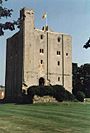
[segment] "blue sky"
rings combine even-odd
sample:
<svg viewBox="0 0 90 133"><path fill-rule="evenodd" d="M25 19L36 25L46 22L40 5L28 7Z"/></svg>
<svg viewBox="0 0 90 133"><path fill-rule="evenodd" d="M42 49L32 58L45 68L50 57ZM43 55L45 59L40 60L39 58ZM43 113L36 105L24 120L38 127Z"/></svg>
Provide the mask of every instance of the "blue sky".
<svg viewBox="0 0 90 133"><path fill-rule="evenodd" d="M90 63L90 49L87 49L87 50L83 48L84 43L87 41L90 36L90 0L8 0L8 2L5 2L4 5L5 6L14 10L12 17L13 18L7 19L7 22L8 21L17 19L19 16L19 10L23 8L24 7L26 7L34 10L35 14L35 27L39 28L41 29L44 24L45 26L45 22L46 21L42 20L42 14L46 11L48 15L47 20L48 18L48 24L50 28L57 32L63 32L71 35L72 37L72 62L75 62L79 64L80 65L86 63ZM0 37L0 84L4 85L5 81L5 68L6 50L6 38L7 38L13 35L17 30L16 31L10 32L11 31L6 31L4 36ZM5 19L1 20L0 21L4 22L5 20Z"/></svg>

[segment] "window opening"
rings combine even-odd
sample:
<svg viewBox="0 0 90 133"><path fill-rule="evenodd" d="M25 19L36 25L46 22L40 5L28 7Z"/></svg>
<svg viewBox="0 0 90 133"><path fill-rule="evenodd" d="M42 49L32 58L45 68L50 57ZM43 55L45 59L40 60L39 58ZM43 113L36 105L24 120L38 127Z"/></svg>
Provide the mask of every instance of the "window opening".
<svg viewBox="0 0 90 133"><path fill-rule="evenodd" d="M41 35L41 39L43 39L43 35Z"/></svg>
<svg viewBox="0 0 90 133"><path fill-rule="evenodd" d="M41 60L41 64L43 64L43 60Z"/></svg>
<svg viewBox="0 0 90 133"><path fill-rule="evenodd" d="M66 56L68 56L68 53L66 53Z"/></svg>
<svg viewBox="0 0 90 133"><path fill-rule="evenodd" d="M44 86L45 82L45 80L42 76L39 80L39 86Z"/></svg>
<svg viewBox="0 0 90 133"><path fill-rule="evenodd" d="M60 61L57 62L58 66L60 65Z"/></svg>
<svg viewBox="0 0 90 133"><path fill-rule="evenodd" d="M60 77L58 77L58 81L60 81Z"/></svg>
<svg viewBox="0 0 90 133"><path fill-rule="evenodd" d="M58 37L58 42L60 42L60 37Z"/></svg>
<svg viewBox="0 0 90 133"><path fill-rule="evenodd" d="M60 55L60 51L57 51L57 55Z"/></svg>
<svg viewBox="0 0 90 133"><path fill-rule="evenodd" d="M44 49L40 49L40 53L44 53Z"/></svg>

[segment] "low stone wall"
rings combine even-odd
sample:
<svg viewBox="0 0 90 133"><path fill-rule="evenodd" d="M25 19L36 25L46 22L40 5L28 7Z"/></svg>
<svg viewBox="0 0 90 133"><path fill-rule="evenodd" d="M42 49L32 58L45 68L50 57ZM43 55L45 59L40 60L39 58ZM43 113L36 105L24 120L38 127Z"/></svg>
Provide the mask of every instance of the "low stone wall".
<svg viewBox="0 0 90 133"><path fill-rule="evenodd" d="M42 103L53 102L51 103L55 102L53 103L57 102L56 99L50 96L44 96L42 97L35 95L33 99L33 103Z"/></svg>

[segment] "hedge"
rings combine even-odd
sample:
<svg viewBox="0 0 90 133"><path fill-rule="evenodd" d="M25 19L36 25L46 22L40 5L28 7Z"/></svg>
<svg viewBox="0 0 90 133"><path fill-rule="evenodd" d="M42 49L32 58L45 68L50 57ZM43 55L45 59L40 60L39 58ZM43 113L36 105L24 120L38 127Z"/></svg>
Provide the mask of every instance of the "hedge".
<svg viewBox="0 0 90 133"><path fill-rule="evenodd" d="M32 104L34 95L41 96L53 96L56 100L60 102L65 101L73 101L74 99L74 97L69 91L65 90L65 88L63 86L59 85L55 85L51 86L32 86L28 88L27 93L28 96L30 101L31 101Z"/></svg>

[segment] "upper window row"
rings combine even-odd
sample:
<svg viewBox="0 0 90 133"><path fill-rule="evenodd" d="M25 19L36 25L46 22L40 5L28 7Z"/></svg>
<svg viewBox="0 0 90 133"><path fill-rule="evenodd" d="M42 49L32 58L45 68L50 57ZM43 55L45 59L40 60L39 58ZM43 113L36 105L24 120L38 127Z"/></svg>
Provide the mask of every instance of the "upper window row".
<svg viewBox="0 0 90 133"><path fill-rule="evenodd" d="M44 53L44 49L40 49L40 53L44 54L42 53ZM60 51L57 51L57 55L60 55L61 54ZM66 56L68 56L68 53L66 53Z"/></svg>
<svg viewBox="0 0 90 133"><path fill-rule="evenodd" d="M60 51L57 51L57 55L60 55L61 54ZM66 53L66 56L68 56L68 53Z"/></svg>
<svg viewBox="0 0 90 133"><path fill-rule="evenodd" d="M44 37L44 35L42 33L40 36L40 39L43 39ZM59 42L62 40L60 39L62 38L58 37L57 40Z"/></svg>

